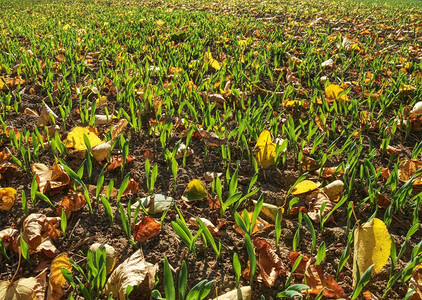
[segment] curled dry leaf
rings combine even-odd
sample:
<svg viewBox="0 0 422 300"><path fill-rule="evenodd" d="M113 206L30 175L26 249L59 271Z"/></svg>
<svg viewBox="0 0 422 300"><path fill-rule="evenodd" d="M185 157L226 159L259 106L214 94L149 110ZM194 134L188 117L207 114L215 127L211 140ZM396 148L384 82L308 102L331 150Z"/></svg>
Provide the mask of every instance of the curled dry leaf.
<svg viewBox="0 0 422 300"><path fill-rule="evenodd" d="M205 172L203 176L205 181L210 182L211 182L216 178L221 176L223 174L219 172Z"/></svg>
<svg viewBox="0 0 422 300"><path fill-rule="evenodd" d="M52 168L48 167L44 164L40 163L34 163L31 167L32 171L35 175L36 180L38 185L39 191L44 194L49 191L56 192L65 187L69 184L70 180L68 174L64 171L63 167L56 163L54 164Z"/></svg>
<svg viewBox="0 0 422 300"><path fill-rule="evenodd" d="M69 195L64 197L62 201L56 210L56 214L61 217L61 213L63 209L64 210L66 217L69 218L72 212L78 210L82 208L86 205L86 201L84 196L83 194L79 192L69 191Z"/></svg>
<svg viewBox="0 0 422 300"><path fill-rule="evenodd" d="M306 197L306 203L308 207L308 211L307 214L311 220L315 222L315 223L319 223L321 222L321 218L323 218L331 211L334 206L333 202L332 202L324 192L320 190L318 190L311 193L311 194ZM324 211L322 213L321 210L323 205L325 205Z"/></svg>
<svg viewBox="0 0 422 300"><path fill-rule="evenodd" d="M220 138L217 134L213 132L207 131L201 128L198 132L200 136L200 139L206 144L210 146L220 146L225 144L227 140L226 138Z"/></svg>
<svg viewBox="0 0 422 300"><path fill-rule="evenodd" d="M22 278L12 283L12 282L8 281L4 281L0 282L0 299L9 300L35 300L39 299L36 292L36 287L38 283L37 279L33 277L27 278Z"/></svg>
<svg viewBox="0 0 422 300"><path fill-rule="evenodd" d="M415 104L410 112L410 114L418 115L422 115L422 101L420 101Z"/></svg>
<svg viewBox="0 0 422 300"><path fill-rule="evenodd" d="M91 152L93 156L97 162L100 162L106 159L108 156L112 148L112 141L110 141L108 142L102 143L93 147Z"/></svg>
<svg viewBox="0 0 422 300"><path fill-rule="evenodd" d="M57 257L53 259L50 269L49 284L47 296L47 300L59 300L66 292L64 289L66 283L66 279L64 277L60 268L64 268L72 272L72 267L69 261L68 253L60 253Z"/></svg>
<svg viewBox="0 0 422 300"><path fill-rule="evenodd" d="M330 200L335 202L338 201L338 200L344 189L344 185L343 181L339 180L336 180L334 181L322 188L322 191L327 195Z"/></svg>
<svg viewBox="0 0 422 300"><path fill-rule="evenodd" d="M337 175L343 175L344 173L343 169L338 170L338 167L325 167L322 169L322 173L320 170L316 170L315 173L324 179L331 179L337 171Z"/></svg>
<svg viewBox="0 0 422 300"><path fill-rule="evenodd" d="M95 243L90 246L89 250L93 251L94 256L96 255L96 251L100 249L100 250L105 249L106 253L106 268L107 274L111 273L115 265L116 261L116 253L115 249L111 246L107 244L106 244Z"/></svg>
<svg viewBox="0 0 422 300"><path fill-rule="evenodd" d="M327 60L322 63L321 62L321 67L324 69L333 69L334 67L334 60L331 58Z"/></svg>
<svg viewBox="0 0 422 300"><path fill-rule="evenodd" d="M253 244L254 242L255 251L257 255L257 265L259 266L260 272L257 279L260 280L260 279L269 287L273 287L278 276L286 274L286 269L284 265L279 257L268 242L264 239L260 238L255 238Z"/></svg>
<svg viewBox="0 0 422 300"><path fill-rule="evenodd" d="M319 187L319 184L309 180L304 180L300 182L293 188L291 194L295 196L297 195L301 195L315 190Z"/></svg>
<svg viewBox="0 0 422 300"><path fill-rule="evenodd" d="M128 124L128 121L125 119L121 119L117 124L113 126L112 136L112 140L114 140L124 129Z"/></svg>
<svg viewBox="0 0 422 300"><path fill-rule="evenodd" d="M23 221L23 231L22 235L23 239L27 242L31 251L36 252L46 249L47 253L52 251L54 255L57 249L51 243L50 239L54 239L58 238L61 234L57 228L60 222L60 218L54 217L47 217L43 214L31 214ZM50 247L53 246L54 248Z"/></svg>
<svg viewBox="0 0 422 300"><path fill-rule="evenodd" d="M187 201L194 201L201 200L207 197L208 193L204 185L201 180L197 179L196 179L189 181L188 185L185 190L182 197L182 200Z"/></svg>
<svg viewBox="0 0 422 300"><path fill-rule="evenodd" d="M214 300L251 300L252 290L250 286L245 286L243 287L237 288L213 299Z"/></svg>
<svg viewBox="0 0 422 300"><path fill-rule="evenodd" d="M107 170L110 171L114 170L121 167L123 164L123 155L114 155L110 157L110 163L107 167ZM134 156L128 155L126 159L126 164L128 164L134 160L136 158L132 157Z"/></svg>
<svg viewBox="0 0 422 300"><path fill-rule="evenodd" d="M190 156L195 152L189 146L188 149L184 143L181 143L178 148L175 157L177 159L179 159L184 157L186 151L186 157Z"/></svg>
<svg viewBox="0 0 422 300"><path fill-rule="evenodd" d="M302 258L298 266L295 271L294 275L295 275L299 277L303 277L307 266L308 262L311 258L308 254L302 254ZM289 261L291 266L293 266L294 265L296 261L301 255L299 252L290 252L289 255Z"/></svg>
<svg viewBox="0 0 422 300"><path fill-rule="evenodd" d="M359 225L354 232L354 245L353 268L353 286L355 287L357 283L357 273L362 274L374 263L373 272L379 273L387 262L390 255L391 247L391 239L387 228L383 221L377 218L375 218L367 222Z"/></svg>
<svg viewBox="0 0 422 300"><path fill-rule="evenodd" d="M37 126L40 127L46 126L51 124L54 120L58 118L58 117L51 109L47 104L44 104L38 119Z"/></svg>
<svg viewBox="0 0 422 300"><path fill-rule="evenodd" d="M161 230L161 224L158 222L153 218L152 217L146 216L139 222L135 225L134 226L134 240L140 243L142 243L147 240L159 234Z"/></svg>
<svg viewBox="0 0 422 300"><path fill-rule="evenodd" d="M109 115L95 115L95 124L98 125L103 125L108 124L112 122L114 117Z"/></svg>
<svg viewBox="0 0 422 300"><path fill-rule="evenodd" d="M414 293L410 299L413 300L422 300L422 264L418 264L414 269L410 280L409 287L408 291L414 289Z"/></svg>
<svg viewBox="0 0 422 300"><path fill-rule="evenodd" d="M113 298L117 300L126 300L126 289L129 285L135 288L139 286L140 288L135 291L139 294L146 295L150 294L155 282L155 274L158 269L158 264L154 265L145 261L145 259L141 249L139 249L115 269L111 274L105 286L105 292L107 295L111 293L113 294ZM137 295L130 295L134 297Z"/></svg>
<svg viewBox="0 0 422 300"><path fill-rule="evenodd" d="M0 231L0 238L6 250L14 251L14 252L18 253L18 249L20 241L20 235L19 231L13 228L6 228Z"/></svg>
<svg viewBox="0 0 422 300"><path fill-rule="evenodd" d="M302 172L309 172L314 171L318 169L318 162L314 159L308 156L304 155L302 158L300 165L299 163L299 168L301 171Z"/></svg>
<svg viewBox="0 0 422 300"><path fill-rule="evenodd" d="M256 220L254 227L252 231L252 235L273 226L274 225L269 224L269 223L258 216L258 217ZM244 235L245 234L243 230L236 224L232 227L236 230L235 231L242 235ZM249 221L252 222L253 212L248 212ZM244 217L242 213L241 216L242 220L244 220Z"/></svg>
<svg viewBox="0 0 422 300"><path fill-rule="evenodd" d="M13 206L15 202L16 196L16 190L13 188L8 187L6 188L1 188L0 191L0 210L6 210L6 211L10 210Z"/></svg>
<svg viewBox="0 0 422 300"><path fill-rule="evenodd" d="M284 212L284 209L281 207L276 206L271 204L265 203L263 203L261 210L261 212L273 221L275 222L277 213L279 210L281 214ZM256 206L257 202L257 201L253 200L253 202Z"/></svg>
<svg viewBox="0 0 422 300"><path fill-rule="evenodd" d="M307 292L312 295L318 295L323 288L324 290L322 295L328 299L346 299L348 298L342 287L337 283L333 277L329 276L326 277L321 266L317 265L309 264L310 260L307 265L305 273L306 283L310 288Z"/></svg>
<svg viewBox="0 0 422 300"><path fill-rule="evenodd" d="M133 196L131 195L136 195L139 190L139 183L135 180L132 178L130 178L127 186L125 190L125 191L122 196L124 197Z"/></svg>
<svg viewBox="0 0 422 300"><path fill-rule="evenodd" d="M410 159L405 161L400 164L398 172L398 176L400 181L405 182L409 180L417 171L418 170L422 168L422 161L417 160L413 159ZM419 175L413 183L414 186L417 186L422 185L422 175Z"/></svg>

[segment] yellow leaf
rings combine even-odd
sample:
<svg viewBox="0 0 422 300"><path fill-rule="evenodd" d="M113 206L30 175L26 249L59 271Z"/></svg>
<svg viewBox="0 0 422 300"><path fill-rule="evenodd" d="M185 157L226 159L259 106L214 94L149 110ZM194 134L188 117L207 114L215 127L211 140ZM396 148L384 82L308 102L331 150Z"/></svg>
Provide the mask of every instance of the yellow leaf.
<svg viewBox="0 0 422 300"><path fill-rule="evenodd" d="M6 188L1 188L0 191L0 210L5 210L7 211L11 209L15 202L16 196L16 190L13 188L8 187Z"/></svg>
<svg viewBox="0 0 422 300"><path fill-rule="evenodd" d="M276 155L276 144L272 142L271 133L267 130L263 130L265 131L262 131L259 137L254 149L255 157L259 165L265 168L269 167L269 166L274 164Z"/></svg>
<svg viewBox="0 0 422 300"><path fill-rule="evenodd" d="M355 230L354 235L354 246L353 269L353 286L356 286L357 282L357 271L361 276L373 263L374 265L373 271L378 274L387 262L390 255L391 247L391 239L387 228L382 220L375 218L370 221L358 226Z"/></svg>
<svg viewBox="0 0 422 300"><path fill-rule="evenodd" d="M185 201L192 201L201 200L207 197L208 193L204 185L201 180L197 179L194 179L189 182L187 187L184 192L182 198Z"/></svg>
<svg viewBox="0 0 422 300"><path fill-rule="evenodd" d="M97 135L93 130L87 127L75 127L69 133L66 140L65 141L65 146L68 148L74 148L74 149L79 151L83 151L87 149L84 140L84 135L86 135L90 143L91 148L92 148L104 142L97 136Z"/></svg>
<svg viewBox="0 0 422 300"><path fill-rule="evenodd" d="M158 27L160 27L164 25L165 23L165 22L161 20L158 20L155 22Z"/></svg>
<svg viewBox="0 0 422 300"><path fill-rule="evenodd" d="M291 194L294 195L298 195L302 194L307 193L316 189L320 186L319 185L312 181L308 180L304 180L296 185L293 190Z"/></svg>
<svg viewBox="0 0 422 300"><path fill-rule="evenodd" d="M49 280L49 288L48 293L47 300L57 300L61 298L65 293L63 290L63 286L66 282L66 280L62 274L61 268L64 268L72 272L72 267L69 261L69 257L68 257L67 253L61 253L54 259L51 264L51 268Z"/></svg>
<svg viewBox="0 0 422 300"><path fill-rule="evenodd" d="M263 205L261 211L261 212L273 221L275 222L277 213L279 210L281 215L284 213L284 208L282 207L278 207L278 206L266 203L263 203ZM253 200L253 202L256 206L257 202L257 201ZM281 218L280 219L281 221Z"/></svg>
<svg viewBox="0 0 422 300"><path fill-rule="evenodd" d="M253 235L270 227L274 225L269 224L269 223L258 216L256 220L252 231L252 235ZM239 234L243 235L246 233L236 224L235 223L234 228ZM249 223L250 221L251 223L253 216L253 212L248 212ZM242 213L241 216L242 220L244 220L244 216Z"/></svg>
<svg viewBox="0 0 422 300"><path fill-rule="evenodd" d="M69 24L65 24L67 25L63 26L63 30L66 31L70 28L70 25Z"/></svg>
<svg viewBox="0 0 422 300"><path fill-rule="evenodd" d="M345 94L341 94L345 92L344 91L340 86L333 84L329 84L325 89L325 98L327 102L342 101L349 101L348 96Z"/></svg>
<svg viewBox="0 0 422 300"><path fill-rule="evenodd" d="M211 52L206 52L204 55L204 59L206 63L207 63L213 68L218 71L219 69L220 71L221 67L218 61L213 58Z"/></svg>

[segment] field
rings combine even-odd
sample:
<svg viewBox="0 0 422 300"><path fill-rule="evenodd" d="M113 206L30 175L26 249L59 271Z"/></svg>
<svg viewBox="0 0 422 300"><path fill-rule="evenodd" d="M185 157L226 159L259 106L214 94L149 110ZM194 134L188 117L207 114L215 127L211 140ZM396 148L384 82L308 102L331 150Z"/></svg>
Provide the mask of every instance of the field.
<svg viewBox="0 0 422 300"><path fill-rule="evenodd" d="M0 299L281 299L422 299L422 233L421 227L422 175L422 1L358 1L348 0L246 1L182 1L84 0L62 1L0 0Z"/></svg>

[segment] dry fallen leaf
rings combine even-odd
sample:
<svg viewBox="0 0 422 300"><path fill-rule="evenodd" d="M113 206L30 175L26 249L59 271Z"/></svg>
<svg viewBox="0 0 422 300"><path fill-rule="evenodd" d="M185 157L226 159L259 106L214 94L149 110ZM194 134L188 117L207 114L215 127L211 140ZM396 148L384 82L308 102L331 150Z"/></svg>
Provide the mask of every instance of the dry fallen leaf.
<svg viewBox="0 0 422 300"><path fill-rule="evenodd" d="M251 300L252 290L250 286L245 286L243 287L237 288L222 295L218 296L212 300Z"/></svg>
<svg viewBox="0 0 422 300"><path fill-rule="evenodd" d="M31 277L27 278L22 278L14 282L6 281L0 281L0 299L9 300L34 300L38 299L36 293L36 287L38 283L35 277Z"/></svg>
<svg viewBox="0 0 422 300"><path fill-rule="evenodd" d="M18 230L9 227L4 229L0 231L0 239L1 239L5 249L8 250L18 253L18 248L20 245L20 234Z"/></svg>
<svg viewBox="0 0 422 300"><path fill-rule="evenodd" d="M126 289L129 285L135 288L139 286L140 288L135 290L138 295L150 295L151 291L154 286L155 280L155 274L158 269L158 264L154 265L145 261L141 248L135 252L112 272L106 284L105 289L106 295L112 293L115 300L126 300ZM132 297L136 297L137 295L131 295Z"/></svg>
<svg viewBox="0 0 422 300"><path fill-rule="evenodd" d="M161 230L161 224L154 219L154 218L147 216L141 220L141 221L134 225L134 240L140 243L142 243L147 240L159 234Z"/></svg>
<svg viewBox="0 0 422 300"><path fill-rule="evenodd" d="M6 210L6 211L10 210L13 206L15 202L16 196L16 190L13 188L8 187L6 188L1 188L0 191L0 210Z"/></svg>
<svg viewBox="0 0 422 300"><path fill-rule="evenodd" d="M108 156L112 148L112 141L110 141L108 142L102 143L92 147L91 152L94 158L97 162L100 162L106 159Z"/></svg>
<svg viewBox="0 0 422 300"><path fill-rule="evenodd" d="M218 234L221 227L226 223L225 221L221 219L217 220L217 225L214 225L212 222L205 218L200 218L200 219L207 227L212 235L214 235ZM196 218L192 217L189 219L189 223L196 227L198 227L199 226L197 222Z"/></svg>
<svg viewBox="0 0 422 300"><path fill-rule="evenodd" d="M107 167L107 170L110 171L114 170L121 167L123 164L123 155L114 155L110 157L110 163ZM127 164L131 162L136 158L132 157L134 156L128 155L126 159L126 164Z"/></svg>
<svg viewBox="0 0 422 300"><path fill-rule="evenodd" d="M405 182L409 180L416 172L418 170L422 168L422 161L417 160L413 159L410 159L405 161L400 164L398 172L398 176L400 181ZM413 183L414 186L417 186L422 185L422 175L419 175Z"/></svg>
<svg viewBox="0 0 422 300"><path fill-rule="evenodd" d="M339 101L349 101L348 96L345 94L343 89L339 86L334 84L329 84L325 89L325 100L330 103L330 102Z"/></svg>
<svg viewBox="0 0 422 300"><path fill-rule="evenodd" d="M34 213L29 215L23 222L23 230L22 237L28 244L31 252L37 252L42 251L49 257L57 253L57 249L52 244L50 239L55 239L61 236L61 232L57 228L60 223L60 218L56 217L46 217L46 215Z"/></svg>
<svg viewBox="0 0 422 300"><path fill-rule="evenodd" d="M90 127L75 127L69 132L67 137L65 141L64 142L66 147L68 148L72 148L78 151L82 151L87 150L86 144L85 143L84 136L86 136L89 141L90 147L93 148L98 145L103 143L103 141L99 138L95 129Z"/></svg>
<svg viewBox="0 0 422 300"><path fill-rule="evenodd" d="M259 268L260 272L258 276L257 280L261 280L269 287L273 287L278 276L286 274L286 269L284 265L279 257L268 242L264 239L260 238L256 238L254 241L255 251L257 255L257 264Z"/></svg>
<svg viewBox="0 0 422 300"><path fill-rule="evenodd" d="M323 288L325 288L322 295L328 299L340 299L344 298L344 299L348 298L342 287L337 283L333 277L329 276L325 276L322 268L320 265L316 265L310 264L309 260L305 272L306 283L310 288L307 293L311 294L316 295L320 293Z"/></svg>
<svg viewBox="0 0 422 300"><path fill-rule="evenodd" d="M64 171L63 167L55 163L52 168L48 167L44 164L40 163L35 163L30 167L35 176L38 186L40 192L44 194L49 191L56 192L65 187L69 184L70 180L68 174Z"/></svg>
<svg viewBox="0 0 422 300"><path fill-rule="evenodd" d="M409 299L414 300L422 300L422 264L420 264L415 267L413 271L412 276L410 279L409 286L409 290L414 289L415 291L411 298Z"/></svg>
<svg viewBox="0 0 422 300"><path fill-rule="evenodd" d="M86 205L86 201L84 196L82 193L78 192L69 191L69 196L65 196L60 204L57 208L56 210L56 214L61 217L61 213L63 209L64 210L66 217L69 218L72 212L78 210L82 208Z"/></svg>
<svg viewBox="0 0 422 300"><path fill-rule="evenodd" d="M61 253L55 258L53 260L50 267L49 286L47 296L47 300L59 300L66 292L64 288L66 280L62 274L61 268L64 268L72 272L72 267L69 261L68 253Z"/></svg>
<svg viewBox="0 0 422 300"><path fill-rule="evenodd" d="M295 275L298 277L303 277L309 260L311 259L309 255L307 254L302 254L302 258L298 266L295 271L294 275ZM296 261L301 255L299 252L291 252L289 253L289 257L290 265L292 266L294 265Z"/></svg>
<svg viewBox="0 0 422 300"><path fill-rule="evenodd" d="M44 104L40 114L39 117L37 124L38 127L43 127L51 124L54 120L58 118L58 117L51 109L47 104Z"/></svg>
<svg viewBox="0 0 422 300"><path fill-rule="evenodd" d="M379 273L387 262L390 255L391 247L391 238L386 226L383 221L377 218L375 218L370 221L359 225L354 232L354 245L353 268L353 286L356 287L358 270L361 276L373 263L374 265L373 272Z"/></svg>
<svg viewBox="0 0 422 300"><path fill-rule="evenodd" d="M261 210L261 212L273 221L275 222L277 213L279 210L281 214L284 212L284 209L281 207L276 206L271 204L265 203L263 203ZM257 202L257 201L253 200L253 202L256 206Z"/></svg>
<svg viewBox="0 0 422 300"><path fill-rule="evenodd" d="M276 144L272 142L272 140L271 133L267 130L263 130L265 131L262 131L259 137L254 149L255 157L257 161L258 165L263 166L261 167L266 168L274 164L276 155Z"/></svg>
<svg viewBox="0 0 422 300"><path fill-rule="evenodd" d="M311 194L306 197L306 203L308 207L308 211L307 214L311 220L315 222L315 223L319 223L321 222L321 218L323 218L333 209L334 205L333 203L323 191L319 190L312 192ZM321 210L324 204L325 206L324 210L322 213Z"/></svg>
<svg viewBox="0 0 422 300"><path fill-rule="evenodd" d="M124 129L128 124L128 121L125 119L121 119L117 124L113 126L112 136L112 140L114 140Z"/></svg>
<svg viewBox="0 0 422 300"><path fill-rule="evenodd" d="M322 190L327 196L330 200L335 202L338 201L338 200L344 189L344 185L343 181L339 180L336 180L334 181L322 188Z"/></svg>
<svg viewBox="0 0 422 300"><path fill-rule="evenodd" d="M297 195L300 195L313 191L317 189L319 185L312 181L308 180L304 180L300 182L293 188L291 194L295 196Z"/></svg>
<svg viewBox="0 0 422 300"><path fill-rule="evenodd" d="M187 201L194 201L201 200L207 197L208 193L204 185L201 180L197 179L196 179L189 181L188 185L185 190L182 197L182 200Z"/></svg>

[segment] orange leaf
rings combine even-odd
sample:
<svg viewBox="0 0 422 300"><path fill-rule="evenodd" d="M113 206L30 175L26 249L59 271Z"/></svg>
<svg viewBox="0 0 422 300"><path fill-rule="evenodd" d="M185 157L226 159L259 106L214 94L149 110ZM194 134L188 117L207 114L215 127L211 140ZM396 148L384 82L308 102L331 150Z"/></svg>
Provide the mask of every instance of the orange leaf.
<svg viewBox="0 0 422 300"><path fill-rule="evenodd" d="M138 222L134 227L134 240L140 243L141 243L159 234L161 229L161 227L160 223L155 220L154 218L147 216L142 219L142 221Z"/></svg>
<svg viewBox="0 0 422 300"><path fill-rule="evenodd" d="M282 274L286 274L286 270L284 265L279 257L268 242L264 239L260 238L256 238L254 241L255 251L257 254L257 263L260 269L260 273L258 277L258 280L261 278L264 283L269 287L273 287L278 276Z"/></svg>
<svg viewBox="0 0 422 300"><path fill-rule="evenodd" d="M78 210L82 208L86 205L86 201L82 193L76 193L72 191L70 191L70 195L64 197L61 203L57 208L56 210L56 214L61 217L61 213L63 209L64 210L66 217L69 218L72 212Z"/></svg>
<svg viewBox="0 0 422 300"><path fill-rule="evenodd" d="M305 272L306 282L309 287L308 293L316 295L319 294L324 287L323 296L330 299L348 298L341 286L331 276L325 277L324 273L320 265L312 265L308 264Z"/></svg>
<svg viewBox="0 0 422 300"><path fill-rule="evenodd" d="M262 231L268 228L273 226L258 216L254 225L253 232L252 230L252 235L253 235L258 232ZM236 231L237 232L243 236L245 234L243 230L236 224L233 227ZM251 222L252 220L253 212L248 212L249 221ZM244 219L243 214L241 214L241 218Z"/></svg>
<svg viewBox="0 0 422 300"><path fill-rule="evenodd" d="M114 155L110 157L110 164L107 166L107 170L110 171L114 170L121 167L123 163L123 155ZM131 162L134 160L134 157L130 155L128 155L126 160L126 164L130 163Z"/></svg>
<svg viewBox="0 0 422 300"><path fill-rule="evenodd" d="M295 274L301 277L302 276L304 275L307 263L309 261L310 257L308 254L302 254L302 258L298 266L295 271ZM289 255L290 265L293 266L296 261L301 254L297 252L290 252Z"/></svg>

